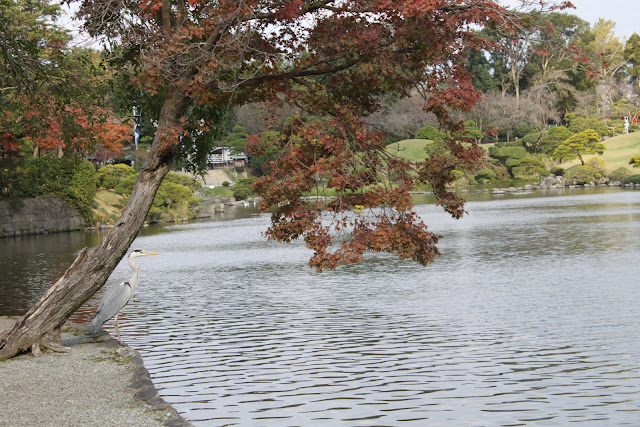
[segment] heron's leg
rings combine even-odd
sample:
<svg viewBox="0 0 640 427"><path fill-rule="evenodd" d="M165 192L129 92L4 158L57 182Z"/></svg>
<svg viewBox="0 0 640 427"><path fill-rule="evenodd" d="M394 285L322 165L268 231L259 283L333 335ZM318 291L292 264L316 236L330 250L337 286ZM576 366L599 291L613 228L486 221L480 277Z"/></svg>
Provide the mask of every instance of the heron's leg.
<svg viewBox="0 0 640 427"><path fill-rule="evenodd" d="M114 320L114 323L117 335L117 339L120 344L122 344L121 336L120 335L117 321L118 319L119 313L117 313Z"/></svg>

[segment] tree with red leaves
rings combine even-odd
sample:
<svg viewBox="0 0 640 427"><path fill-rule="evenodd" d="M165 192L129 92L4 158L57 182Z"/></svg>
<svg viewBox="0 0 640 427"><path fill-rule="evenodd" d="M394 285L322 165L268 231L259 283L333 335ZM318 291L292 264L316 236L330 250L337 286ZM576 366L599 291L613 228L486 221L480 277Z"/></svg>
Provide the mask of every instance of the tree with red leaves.
<svg viewBox="0 0 640 427"><path fill-rule="evenodd" d="M278 138L252 138L248 146L256 155L269 148L275 155L268 165L268 174L256 183L262 209L276 208L266 236L285 243L301 237L314 252L311 265L319 270L357 261L370 251L385 251L426 264L438 256L437 239L413 211L409 192L416 183L429 183L443 208L457 219L464 214L463 201L445 187L454 180L453 169L474 168L480 156L479 148L448 141L449 155L441 155L413 164L388 154L383 148L382 136L364 126L361 119L379 109L383 94L405 97L417 89L425 96L424 110L435 114L445 126L455 127L448 113L454 109L468 110L478 98L464 63L469 51L487 46L474 29L487 25L515 29L519 19L492 0L141 0L81 0L79 12L90 34L111 40L122 62L129 62L137 70L136 83L147 93L159 95L162 103L153 144L121 218L98 247L83 251L64 275L12 329L0 337L0 360L25 350L40 351L41 347L59 350L59 329L65 319L102 286L130 246L150 209L156 191L170 167L180 141L188 140L195 122L207 127L206 121L193 121L192 113L202 105L227 106L260 101L273 105L292 104L303 113L291 119ZM311 191L321 195L329 190L334 198L325 203L322 198L308 200Z"/></svg>
<svg viewBox="0 0 640 427"><path fill-rule="evenodd" d="M0 158L7 157L29 156L27 147L36 155L46 152L54 152L59 158L66 152L77 153L88 156L106 148L112 152L120 152L122 148L121 139L131 132L129 128L125 131L107 108L103 90L106 80L105 72L98 64L99 59L95 51L70 47L70 33L55 22L61 12L60 6L44 0L28 1L4 2L0 7L0 37L2 48L0 59L0 145ZM113 134L117 128L119 135Z"/></svg>

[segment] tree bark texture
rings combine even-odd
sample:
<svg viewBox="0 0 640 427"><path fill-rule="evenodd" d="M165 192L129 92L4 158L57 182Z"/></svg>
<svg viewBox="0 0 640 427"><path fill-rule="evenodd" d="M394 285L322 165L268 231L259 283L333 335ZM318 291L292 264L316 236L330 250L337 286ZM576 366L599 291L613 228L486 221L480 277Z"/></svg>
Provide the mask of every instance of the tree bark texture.
<svg viewBox="0 0 640 427"><path fill-rule="evenodd" d="M35 354L40 354L41 350L66 351L60 344L60 328L71 315L103 286L136 237L150 209L156 193L163 179L168 172L173 158L174 146L158 135L166 135L165 130L177 129L184 110L185 102L184 93L177 88L168 87L159 120L157 133L148 158L141 170L128 204L114 227L107 233L99 246L89 249L83 249L74 262L64 274L29 311L18 320L12 328L0 335L0 361L30 350Z"/></svg>

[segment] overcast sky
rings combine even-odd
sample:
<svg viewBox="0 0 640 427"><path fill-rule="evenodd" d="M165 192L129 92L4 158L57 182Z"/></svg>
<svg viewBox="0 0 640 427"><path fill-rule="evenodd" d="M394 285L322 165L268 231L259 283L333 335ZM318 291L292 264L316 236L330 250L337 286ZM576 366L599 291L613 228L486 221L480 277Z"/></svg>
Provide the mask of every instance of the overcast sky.
<svg viewBox="0 0 640 427"><path fill-rule="evenodd" d="M566 9L565 12L576 15L593 24L597 22L599 18L603 18L612 21L616 23L616 34L621 38L627 39L632 34L636 32L640 35L640 0L571 0L576 9ZM502 4L512 6L519 2L516 0L497 0ZM555 0L556 3L561 0Z"/></svg>
<svg viewBox="0 0 640 427"><path fill-rule="evenodd" d="M577 9L570 9L564 10L568 13L574 14L591 23L596 23L600 17L609 20L616 22L616 34L621 38L627 39L632 34L636 32L640 35L640 0L571 0ZM520 2L517 0L497 0L502 4L508 6L512 6ZM66 18L65 20L68 24L70 20ZM551 0L557 2L562 0ZM67 24L68 28L73 26Z"/></svg>
<svg viewBox="0 0 640 427"><path fill-rule="evenodd" d="M616 33L621 37L626 39L635 32L640 34L640 0L574 0L572 1L576 8L572 13L592 23L597 22L598 18L602 18L616 22Z"/></svg>

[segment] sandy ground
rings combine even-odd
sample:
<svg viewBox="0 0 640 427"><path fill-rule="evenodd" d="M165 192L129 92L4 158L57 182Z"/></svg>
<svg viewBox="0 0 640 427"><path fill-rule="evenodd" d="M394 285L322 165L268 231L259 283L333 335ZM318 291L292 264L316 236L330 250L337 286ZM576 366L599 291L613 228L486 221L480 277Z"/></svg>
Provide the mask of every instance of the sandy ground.
<svg viewBox="0 0 640 427"><path fill-rule="evenodd" d="M96 338L88 333L88 326L66 322L62 336L63 345L71 347L71 353L47 353L39 357L25 354L6 361L0 361L0 426L164 426L186 426L191 425L180 417L172 407L159 397L139 354L132 348L121 346L106 333ZM0 316L0 332L12 326L13 319Z"/></svg>

